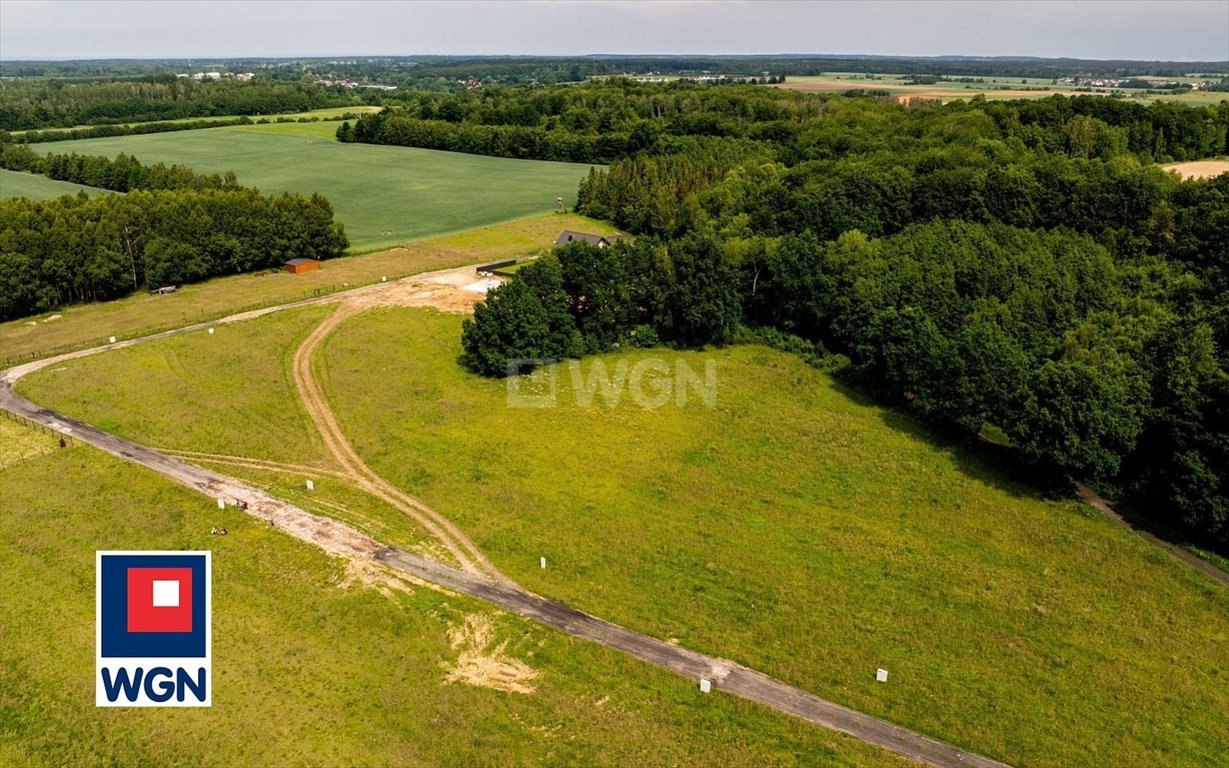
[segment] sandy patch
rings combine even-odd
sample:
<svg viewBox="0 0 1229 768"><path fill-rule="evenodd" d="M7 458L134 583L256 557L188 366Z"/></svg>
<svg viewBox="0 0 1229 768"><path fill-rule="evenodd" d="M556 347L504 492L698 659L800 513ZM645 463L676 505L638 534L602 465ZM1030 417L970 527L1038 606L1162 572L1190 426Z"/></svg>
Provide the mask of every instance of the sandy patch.
<svg viewBox="0 0 1229 768"><path fill-rule="evenodd" d="M477 279L473 266L424 274L389 283L374 285L347 295L342 300L347 306L362 309L384 306L423 306L432 307L448 312L468 314L473 312L473 306L484 298L488 290L501 282L498 278Z"/></svg>
<svg viewBox="0 0 1229 768"><path fill-rule="evenodd" d="M460 682L514 693L533 693L534 687L528 683L540 674L522 661L507 656L508 639L494 645L494 631L490 617L485 614L471 614L465 618L464 623L449 630L448 635L451 647L460 652L446 679L447 683Z"/></svg>
<svg viewBox="0 0 1229 768"><path fill-rule="evenodd" d="M501 284L500 280L496 278L485 278L464 286L460 289L468 292L479 293L485 295L487 292Z"/></svg>
<svg viewBox="0 0 1229 768"><path fill-rule="evenodd" d="M357 585L361 587L373 589L386 597L393 598L396 593L413 594L410 581L384 565L368 559L352 559L346 561L345 572L339 583L339 587L346 588Z"/></svg>
<svg viewBox="0 0 1229 768"><path fill-rule="evenodd" d="M1178 173L1183 179L1200 178L1211 178L1229 171L1229 160L1204 160L1173 164L1162 166L1167 170Z"/></svg>

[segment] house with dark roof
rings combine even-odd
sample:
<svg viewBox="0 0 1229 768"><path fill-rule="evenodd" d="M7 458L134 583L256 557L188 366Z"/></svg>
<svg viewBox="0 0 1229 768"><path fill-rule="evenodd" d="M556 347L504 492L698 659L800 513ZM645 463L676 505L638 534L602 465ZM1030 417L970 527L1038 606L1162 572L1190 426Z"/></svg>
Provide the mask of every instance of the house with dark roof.
<svg viewBox="0 0 1229 768"><path fill-rule="evenodd" d="M554 243L555 246L562 246L574 242L587 242L600 248L609 246L611 242L607 238L599 235L564 230Z"/></svg>

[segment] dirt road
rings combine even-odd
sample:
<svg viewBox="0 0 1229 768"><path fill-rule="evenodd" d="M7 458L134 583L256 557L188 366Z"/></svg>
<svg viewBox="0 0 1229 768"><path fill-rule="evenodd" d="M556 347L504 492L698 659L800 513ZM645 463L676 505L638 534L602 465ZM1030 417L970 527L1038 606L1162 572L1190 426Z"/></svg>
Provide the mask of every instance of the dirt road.
<svg viewBox="0 0 1229 768"><path fill-rule="evenodd" d="M244 314L209 323L40 360L0 372L0 407L54 429L64 431L113 455L143 465L172 480L230 505L247 504L247 513L335 556L362 561L374 561L440 588L461 592L583 639L599 643L694 680L709 679L713 687L843 733L917 761L942 768L1004 768L1004 764L943 743L826 700L728 660L695 652L616 625L530 592L505 578L463 533L440 514L383 480L360 459L339 428L316 381L310 364L314 351L340 321L365 307L387 303L429 303L441 282L423 288L423 275L404 286L380 285ZM240 481L185 462L148 447L141 446L25 400L12 390L16 381L29 372L91 354L253 317L291 307L319 303L340 303L338 311L330 315L297 350L293 365L295 382L307 408L345 476L370 493L412 516L418 524L441 540L462 567L458 568L387 546L338 521L314 515ZM200 459L272 464L263 460L200 455ZM446 300L465 303L449 292Z"/></svg>

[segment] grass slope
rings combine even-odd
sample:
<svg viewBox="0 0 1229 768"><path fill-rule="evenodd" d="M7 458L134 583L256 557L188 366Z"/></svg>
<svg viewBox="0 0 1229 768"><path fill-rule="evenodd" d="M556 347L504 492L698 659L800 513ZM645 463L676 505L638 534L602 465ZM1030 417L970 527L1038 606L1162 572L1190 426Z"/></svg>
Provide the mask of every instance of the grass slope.
<svg viewBox="0 0 1229 768"><path fill-rule="evenodd" d="M579 181L590 168L586 165L497 158L410 148L339 143L316 133L324 125L336 130L337 124L307 123L301 129L317 135L291 135L291 129L278 125L211 129L54 143L49 151L112 156L125 152L148 164L159 162L185 164L202 173L235 170L241 183L268 192L290 191L308 194L319 191L330 200L356 251L375 250L411 240L554 210L556 197L563 197L568 206L573 205Z"/></svg>
<svg viewBox="0 0 1229 768"><path fill-rule="evenodd" d="M75 195L82 191L92 194L97 193L114 194L110 191L64 181L54 180L41 175L21 172L4 169L0 169L0 198L12 198L25 197L35 200L43 200L70 194Z"/></svg>
<svg viewBox="0 0 1229 768"><path fill-rule="evenodd" d="M317 360L344 431L377 471L457 521L504 570L527 587L628 626L743 662L821 695L1017 765L1213 765L1229 748L1229 593L1072 500L1047 500L958 448L932 442L911 420L862 402L789 356L753 346L702 353L636 352L628 360L683 361L699 372L710 358L718 365L718 404L642 409L625 394L620 405L576 405L566 367L560 374L555 409L509 409L504 383L470 377L456 366L460 319L424 310L390 309L369 312L341 325ZM229 441L240 447L253 422L269 435L251 450L313 455L302 417L286 406L294 391L260 355L284 362L310 318L254 321L233 358L219 359L204 334L111 353L34 375L19 388L36 400L145 442L208 450ZM269 366L257 386L229 388L225 408L200 405L242 367ZM149 400L150 392L167 386L172 356L186 365L180 396ZM395 515L366 511L386 531L406 527ZM889 685L873 682L877 666L891 671ZM274 478L265 484L289 488L294 478Z"/></svg>
<svg viewBox="0 0 1229 768"><path fill-rule="evenodd" d="M550 214L511 221L411 243L385 251L324 261L320 269L297 276L279 272L232 276L181 287L174 295L158 296L139 294L120 300L65 307L50 315L0 323L0 359L47 355L50 351L102 344L112 334L124 339L220 317L248 308L278 304L310 296L316 291L327 292L379 281L382 276L396 276L530 255L550 245L562 230L569 229L608 235L615 232L607 224L572 214Z"/></svg>
<svg viewBox="0 0 1229 768"><path fill-rule="evenodd" d="M219 511L204 497L84 446L0 470L0 763L6 766L181 765L384 765L473 766L561 765L656 766L662 764L904 766L905 762L855 741L718 693L703 698L689 681L463 598L422 588L385 595L347 581L343 563L233 510ZM213 550L213 707L191 710L94 708L94 550L99 549L181 549ZM510 693L444 681L458 654L447 633L476 613L492 619L494 643L538 672L533 694ZM211 524L229 528L225 539L208 535Z"/></svg>

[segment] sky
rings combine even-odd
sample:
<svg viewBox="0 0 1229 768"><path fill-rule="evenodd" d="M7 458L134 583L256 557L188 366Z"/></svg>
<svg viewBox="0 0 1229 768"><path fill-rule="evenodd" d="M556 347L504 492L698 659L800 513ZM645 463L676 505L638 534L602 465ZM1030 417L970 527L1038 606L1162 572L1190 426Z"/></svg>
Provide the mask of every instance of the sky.
<svg viewBox="0 0 1229 768"><path fill-rule="evenodd" d="M1191 61L1229 61L1229 0L827 0L501 0L497 1L299 0L0 0L0 59L189 58L464 54L511 55L653 54L822 54L1022 56Z"/></svg>

